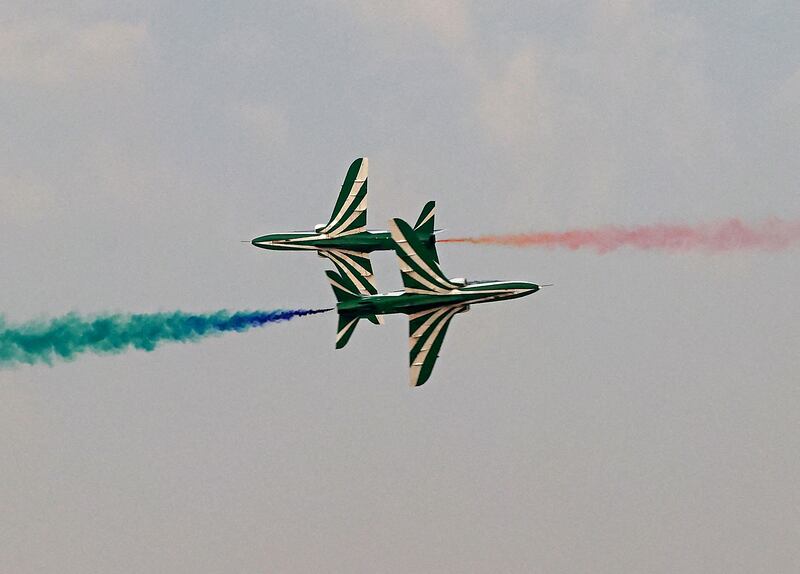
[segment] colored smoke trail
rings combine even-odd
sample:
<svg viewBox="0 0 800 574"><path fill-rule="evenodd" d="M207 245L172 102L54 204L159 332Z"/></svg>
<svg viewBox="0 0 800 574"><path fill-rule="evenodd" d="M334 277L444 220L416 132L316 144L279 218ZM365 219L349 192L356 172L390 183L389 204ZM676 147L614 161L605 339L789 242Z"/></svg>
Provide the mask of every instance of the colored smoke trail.
<svg viewBox="0 0 800 574"><path fill-rule="evenodd" d="M131 348L151 351L163 341L188 342L228 331L241 331L271 323L289 320L296 317L326 312L331 309L287 310L233 312L221 311L210 314L191 314L180 312L145 314L112 314L84 317L73 313L57 318L14 325L7 325L0 316L0 367L23 363L28 364L44 363L52 364L54 359L70 360L80 353L89 352L105 354L121 353Z"/></svg>
<svg viewBox="0 0 800 574"><path fill-rule="evenodd" d="M696 250L712 252L732 251L752 249L769 250L784 249L800 241L800 221L790 222L774 218L754 225L748 225L736 219L713 223L696 225L671 225L661 224L629 227L607 226L591 229L578 229L559 232L545 232L480 236L437 240L437 243L468 243L502 245L521 247L539 246L544 247L561 247L573 250L588 248L602 254L627 246L645 250L656 249L675 251L689 251Z"/></svg>

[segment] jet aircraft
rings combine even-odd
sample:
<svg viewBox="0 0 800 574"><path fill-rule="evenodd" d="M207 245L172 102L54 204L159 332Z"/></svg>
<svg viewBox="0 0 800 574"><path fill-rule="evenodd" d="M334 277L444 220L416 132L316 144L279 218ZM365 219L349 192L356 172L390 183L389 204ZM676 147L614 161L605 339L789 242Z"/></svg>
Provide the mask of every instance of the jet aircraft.
<svg viewBox="0 0 800 574"><path fill-rule="evenodd" d="M349 167L328 224L317 224L313 231L299 231L264 235L251 240L252 244L261 248L275 250L298 250L315 251L321 256L330 259L339 271L349 277L361 294L377 294L369 253L380 250L393 250L395 246L389 231L370 231L366 228L367 214L368 158L357 158ZM424 207L414 227L413 232L418 241L425 245L436 261L434 219L436 202L430 201Z"/></svg>
<svg viewBox="0 0 800 574"><path fill-rule="evenodd" d="M424 243L416 230L400 219L390 221L390 231L398 258L404 290L382 294L363 294L348 275L331 271L326 272L337 300L338 323L336 349L344 347L352 335L359 320L365 318L374 323L379 323L378 315L401 313L409 315L410 385L414 387L422 385L429 379L451 319L457 314L469 310L471 304L523 297L539 290L539 285L522 281L468 281L464 279L448 279L441 270L438 263Z"/></svg>

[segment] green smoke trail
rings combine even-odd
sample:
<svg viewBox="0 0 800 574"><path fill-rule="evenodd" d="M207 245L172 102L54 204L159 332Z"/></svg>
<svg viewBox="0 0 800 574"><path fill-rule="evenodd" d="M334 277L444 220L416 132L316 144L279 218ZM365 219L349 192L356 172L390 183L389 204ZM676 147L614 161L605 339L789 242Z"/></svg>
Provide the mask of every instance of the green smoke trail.
<svg viewBox="0 0 800 574"><path fill-rule="evenodd" d="M325 312L330 309L309 310L293 310L253 311L237 312L221 311L210 314L191 314L180 312L145 314L109 314L85 317L72 313L57 318L10 325L0 315L0 368L20 364L32 364L43 363L52 365L55 360L72 360L79 354L86 352L105 354L121 353L131 348L151 351L164 341L189 342L227 331L242 331L269 323L289 320L295 317Z"/></svg>

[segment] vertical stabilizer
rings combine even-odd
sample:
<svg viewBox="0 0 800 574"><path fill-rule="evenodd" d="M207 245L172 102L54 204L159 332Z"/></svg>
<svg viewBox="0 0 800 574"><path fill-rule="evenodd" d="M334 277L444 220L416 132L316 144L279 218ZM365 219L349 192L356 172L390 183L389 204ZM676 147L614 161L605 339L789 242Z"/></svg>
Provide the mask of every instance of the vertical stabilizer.
<svg viewBox="0 0 800 574"><path fill-rule="evenodd" d="M435 230L434 226L435 212L435 201L428 201L425 205L413 229L417 232L418 236L434 261L438 263L439 259L435 244Z"/></svg>
<svg viewBox="0 0 800 574"><path fill-rule="evenodd" d="M428 201L425 205L417 221L414 226L414 230L421 234L425 234L432 235L434 231L435 205L435 201Z"/></svg>

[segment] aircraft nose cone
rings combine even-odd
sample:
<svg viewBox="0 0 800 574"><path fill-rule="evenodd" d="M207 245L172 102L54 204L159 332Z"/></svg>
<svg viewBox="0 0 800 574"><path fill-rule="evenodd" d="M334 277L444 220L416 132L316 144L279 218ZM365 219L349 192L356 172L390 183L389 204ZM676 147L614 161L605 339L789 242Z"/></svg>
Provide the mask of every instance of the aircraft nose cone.
<svg viewBox="0 0 800 574"><path fill-rule="evenodd" d="M533 283L521 281L516 281L511 283L507 283L505 287L506 291L505 295L502 298L512 299L527 296L539 290L540 286Z"/></svg>
<svg viewBox="0 0 800 574"><path fill-rule="evenodd" d="M260 236L252 239L251 244L257 247L265 248L269 248L273 243L271 236L267 235L268 236Z"/></svg>

